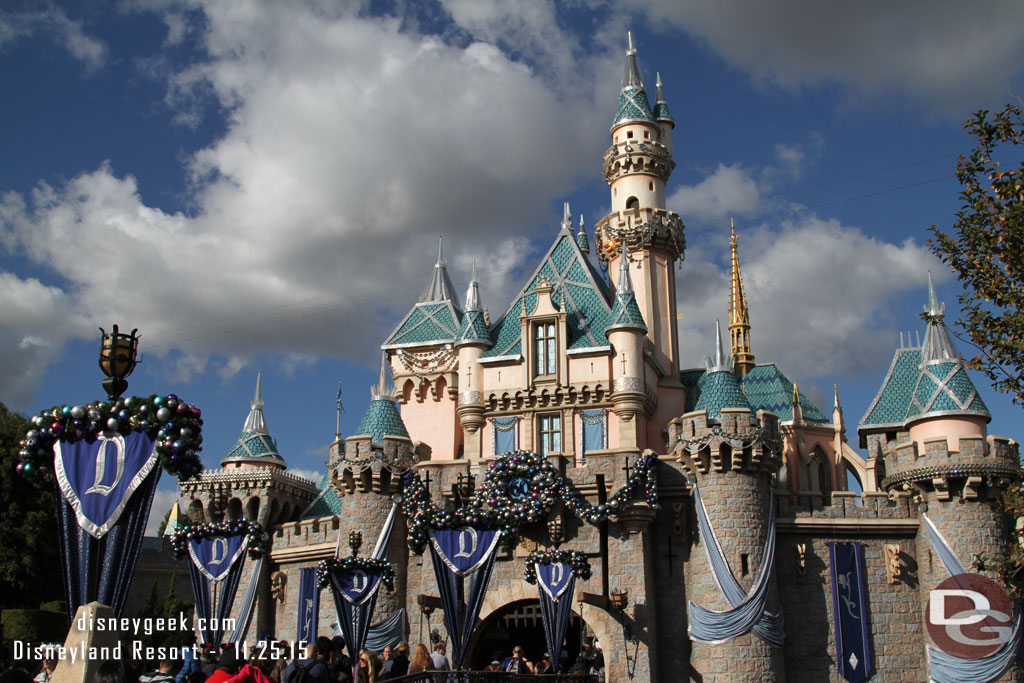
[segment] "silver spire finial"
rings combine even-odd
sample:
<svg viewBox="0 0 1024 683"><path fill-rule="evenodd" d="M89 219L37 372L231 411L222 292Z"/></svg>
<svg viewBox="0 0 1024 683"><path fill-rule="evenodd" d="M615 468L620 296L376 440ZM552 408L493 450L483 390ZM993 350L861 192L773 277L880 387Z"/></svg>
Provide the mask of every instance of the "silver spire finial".
<svg viewBox="0 0 1024 683"><path fill-rule="evenodd" d="M394 400L394 386L390 380L389 373L390 365L388 361L388 356L386 351L382 351L382 356L379 381L378 386L371 388L371 400Z"/></svg>
<svg viewBox="0 0 1024 683"><path fill-rule="evenodd" d="M443 261L443 236L439 236L438 250L437 263L439 266Z"/></svg>
<svg viewBox="0 0 1024 683"><path fill-rule="evenodd" d="M579 225L579 231L577 232L583 233L585 232L584 225L584 216L581 212L580 216Z"/></svg>
<svg viewBox="0 0 1024 683"><path fill-rule="evenodd" d="M255 391L253 400L251 405L255 408L262 408L263 406L261 387L261 372L258 371Z"/></svg>
<svg viewBox="0 0 1024 683"><path fill-rule="evenodd" d="M628 42L628 46L627 55L635 55L636 51L633 44L632 32L627 30Z"/></svg>
<svg viewBox="0 0 1024 683"><path fill-rule="evenodd" d="M563 216L562 227L566 230L571 232L572 226L570 203L567 201L563 203Z"/></svg>
<svg viewBox="0 0 1024 683"><path fill-rule="evenodd" d="M474 259L472 267L471 279L467 291L465 309L466 312L477 311L481 311L479 292L479 285L476 272L476 265Z"/></svg>
<svg viewBox="0 0 1024 683"><path fill-rule="evenodd" d="M732 357L726 353L722 339L720 323L716 318L715 357L707 356L705 359L707 373L723 371L733 372L734 369Z"/></svg>
<svg viewBox="0 0 1024 683"><path fill-rule="evenodd" d="M621 253L619 278L617 291L621 293L633 293L630 274L628 248L625 239L623 239Z"/></svg>
<svg viewBox="0 0 1024 683"><path fill-rule="evenodd" d="M720 321L716 319L716 366L719 367L723 365L724 351L721 333Z"/></svg>
<svg viewBox="0 0 1024 683"><path fill-rule="evenodd" d="M256 386L253 399L251 403L251 408L243 426L243 432L253 432L266 431L266 426L263 411L264 403L262 399L261 384L261 373L258 371Z"/></svg>
<svg viewBox="0 0 1024 683"><path fill-rule="evenodd" d="M656 72L656 86L657 88L661 88L663 84L660 76L660 72Z"/></svg>
<svg viewBox="0 0 1024 683"><path fill-rule="evenodd" d="M940 317L944 315L945 305L939 301L935 290L931 272L928 270L928 292L929 300L928 304L925 308L925 312L934 317Z"/></svg>

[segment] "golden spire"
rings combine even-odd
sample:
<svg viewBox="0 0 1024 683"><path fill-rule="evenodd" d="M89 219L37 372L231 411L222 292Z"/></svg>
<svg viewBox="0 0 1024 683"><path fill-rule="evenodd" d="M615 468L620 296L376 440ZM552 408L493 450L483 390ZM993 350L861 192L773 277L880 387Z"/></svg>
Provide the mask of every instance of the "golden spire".
<svg viewBox="0 0 1024 683"><path fill-rule="evenodd" d="M738 246L734 221L730 218L731 230L730 244L731 248L731 277L729 323L729 330L731 341L731 353L735 361L736 374L743 375L748 374L755 364L750 345L750 327L749 314L743 286L738 255Z"/></svg>

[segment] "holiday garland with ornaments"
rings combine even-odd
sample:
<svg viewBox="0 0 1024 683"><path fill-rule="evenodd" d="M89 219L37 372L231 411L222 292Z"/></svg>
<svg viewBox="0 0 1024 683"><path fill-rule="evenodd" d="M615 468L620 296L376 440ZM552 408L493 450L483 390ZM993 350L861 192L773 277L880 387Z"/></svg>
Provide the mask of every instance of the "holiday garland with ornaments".
<svg viewBox="0 0 1024 683"><path fill-rule="evenodd" d="M559 562L569 566L575 576L583 580L588 580L592 574L592 569L585 555L580 551L564 549L549 549L545 550L534 550L526 557L525 564L524 579L531 584L537 584L536 568L538 564L548 565Z"/></svg>
<svg viewBox="0 0 1024 683"><path fill-rule="evenodd" d="M171 543L175 559L181 558L188 550L188 542L192 539L200 539L235 536L247 534L247 552L252 557L257 557L264 552L263 530L260 524L243 519L232 520L216 523L185 525L177 528L171 537Z"/></svg>
<svg viewBox="0 0 1024 683"><path fill-rule="evenodd" d="M414 553L421 554L428 540L428 529L471 527L499 530L506 545L514 541L523 525L541 521L556 502L560 501L580 519L592 523L605 521L625 507L633 498L642 496L649 505L657 508L656 471L657 459L646 455L635 466L624 486L614 493L605 504L593 505L574 489L546 459L532 452L514 451L503 455L490 465L484 484L458 507L453 509L443 508L434 503L424 483L415 472L403 474L403 510L410 521L409 546Z"/></svg>
<svg viewBox="0 0 1024 683"><path fill-rule="evenodd" d="M380 574L382 584L389 590L393 590L394 586L395 570L394 565L385 559L377 559L370 557L362 557L353 556L342 558L331 558L320 562L317 567L317 577L319 588L324 589L330 586L330 575L337 570L359 570Z"/></svg>
<svg viewBox="0 0 1024 683"><path fill-rule="evenodd" d="M48 476L52 474L54 459L54 442L96 438L102 435L118 434L125 435L132 431L153 432L156 439L155 449L161 465L168 473L183 480L192 478L202 470L202 464L198 455L202 442L201 428L203 423L200 409L181 400L174 394L163 396L120 398L114 401L99 401L82 405L57 405L30 418L33 427L20 443L18 471L27 476Z"/></svg>

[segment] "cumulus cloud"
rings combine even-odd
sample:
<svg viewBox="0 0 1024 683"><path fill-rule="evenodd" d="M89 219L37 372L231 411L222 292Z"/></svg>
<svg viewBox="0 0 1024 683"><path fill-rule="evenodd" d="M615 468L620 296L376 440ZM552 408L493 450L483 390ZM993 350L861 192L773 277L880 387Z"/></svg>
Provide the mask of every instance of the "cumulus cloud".
<svg viewBox="0 0 1024 683"><path fill-rule="evenodd" d="M725 60L742 69L763 85L796 89L830 83L846 84L862 94L907 97L959 117L982 106L997 105L1007 97L1006 84L1021 73L1024 51L1021 28L1024 23L1024 5L1014 0L996 0L984 3L965 3L954 0L895 2L879 0L852 3L793 0L765 3L730 0L715 3L671 0L631 0L631 7L646 13L653 25L678 28L701 40Z"/></svg>
<svg viewBox="0 0 1024 683"><path fill-rule="evenodd" d="M0 11L0 50L18 41L38 35L50 38L56 45L67 50L71 56L80 61L90 70L100 68L106 61L108 49L102 41L88 34L82 22L71 19L62 8L50 4L41 10L27 11Z"/></svg>
<svg viewBox="0 0 1024 683"><path fill-rule="evenodd" d="M896 343L898 325L905 320L894 320L889 311L893 304L912 292L923 292L928 270L932 270L941 281L946 273L925 246L910 239L896 245L866 235L861 229L813 216L802 216L773 227L764 226L742 235L740 249L743 278L751 317L753 350L759 362L776 362L783 370L799 368L801 379L812 380L829 375L852 376L863 368L884 366ZM722 242L691 248L678 280L678 302L684 316L679 325L681 355L685 366L700 367L704 356L712 352L715 319L727 326L729 265L720 255L728 249Z"/></svg>
<svg viewBox="0 0 1024 683"><path fill-rule="evenodd" d="M159 527L165 516L177 500L177 493L175 489L165 490L158 489L155 493L144 535L154 537L158 535Z"/></svg>
<svg viewBox="0 0 1024 683"><path fill-rule="evenodd" d="M761 189L751 173L738 164L728 165L720 163L716 169L697 184L692 186L681 185L667 200L668 205L685 217L708 222L718 222L731 216L745 217L758 215L762 210Z"/></svg>
<svg viewBox="0 0 1024 683"><path fill-rule="evenodd" d="M522 229L545 220L553 199L564 197L593 166L578 160L598 158L605 120L587 98L560 92L551 80L489 43L473 39L461 46L404 31L396 19L355 17L341 9L268 3L208 3L201 14L168 13L171 40L183 34L182 21L200 22L206 58L172 75L172 102L211 97L227 116L225 133L187 158L191 208L188 214L164 211L142 197L133 176L105 164L58 186L41 184L28 197L10 193L0 201L0 246L55 275L53 285L5 280L52 306L74 310L83 324L63 336L117 319L145 331L147 352L183 351L172 370L183 378L203 370L208 353L228 356L217 371L231 375L257 353L287 351L295 364L316 353L376 360L373 350L398 317L413 303L430 275L437 236L444 234L449 250L463 252L451 269L461 290L475 258L486 300L494 309L503 305L512 281L532 256ZM37 363L22 363L6 355L0 366L23 395L32 389L47 356L36 349ZM10 338L32 328L10 314L11 296L0 298L0 334ZM64 337L41 333L54 352ZM478 13L466 23L488 25Z"/></svg>

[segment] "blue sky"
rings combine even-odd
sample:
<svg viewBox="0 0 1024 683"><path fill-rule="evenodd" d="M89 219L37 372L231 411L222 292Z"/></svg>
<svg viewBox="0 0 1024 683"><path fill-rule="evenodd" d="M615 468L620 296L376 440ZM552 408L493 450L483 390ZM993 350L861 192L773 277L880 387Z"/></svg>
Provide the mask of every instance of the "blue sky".
<svg viewBox="0 0 1024 683"><path fill-rule="evenodd" d="M140 328L144 360L130 380L129 393L173 392L204 408L206 464L215 466L239 434L258 371L262 371L267 422L293 469L320 470L334 434L337 382L343 385L342 434L351 433L367 404L379 361L379 343L412 305L429 277L439 235L444 235L450 272L461 290L475 259L484 302L496 318L556 233L564 200L591 228L610 206L600 169L621 76L627 29L632 30L649 88L659 71L677 125L668 203L687 223L688 254L678 274L682 357L693 367L711 350L714 320L726 316L729 218L736 218L758 362L774 361L826 410L837 382L852 437L905 330L919 331L927 271L933 269L940 296L954 313L958 284L925 249L928 226L951 227L959 202L953 164L970 145L961 123L977 108L996 109L1024 89L1024 8L1017 2L732 2L456 0L364 4L123 0L119 2L8 2L0 13L0 124L7 133L0 138L0 401L24 412L101 397L97 327ZM975 378L994 416L992 431L1020 439L1020 411ZM159 505L167 506L174 487L165 480Z"/></svg>

